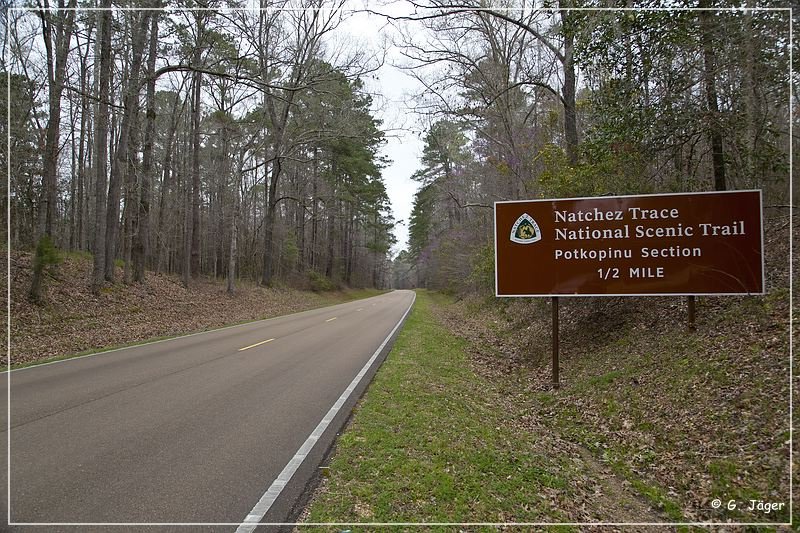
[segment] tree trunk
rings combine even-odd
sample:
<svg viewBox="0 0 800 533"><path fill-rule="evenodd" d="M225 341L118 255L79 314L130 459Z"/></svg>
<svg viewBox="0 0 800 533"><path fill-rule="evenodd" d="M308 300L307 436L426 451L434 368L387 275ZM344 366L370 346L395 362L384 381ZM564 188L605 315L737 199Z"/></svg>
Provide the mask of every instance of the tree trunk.
<svg viewBox="0 0 800 533"><path fill-rule="evenodd" d="M311 233L311 242L309 252L310 252L309 261L311 270L317 271L317 244L318 222L318 150L315 146L313 154L312 191L312 210Z"/></svg>
<svg viewBox="0 0 800 533"><path fill-rule="evenodd" d="M139 14L133 31L131 64L124 94L124 100L125 108L120 126L119 139L114 158L109 186L107 215L106 220L106 255L105 274L106 280L113 282L115 278L115 268L116 250L119 227L119 215L121 187L124 181L123 172L127 174L132 122L137 105L140 83L139 76L143 55L144 44L149 18L152 13L148 11L144 11Z"/></svg>
<svg viewBox="0 0 800 533"><path fill-rule="evenodd" d="M108 129L108 122L109 116L108 107L110 79L112 66L111 59L111 0L103 0L101 6L103 10L99 12L100 20L98 24L98 39L100 48L98 101L96 114L94 140L95 150L94 162L95 176L95 206L94 251L92 286L93 294L99 294L105 275L105 248L106 196Z"/></svg>
<svg viewBox="0 0 800 533"><path fill-rule="evenodd" d="M61 109L61 101L66 71L66 62L72 36L75 17L75 11L71 9L55 13L56 21L53 29L49 12L42 10L40 15L47 59L48 79L49 114L46 129L42 179L43 183L42 200L39 215L41 232L40 239L53 239L53 227L56 218L57 194L57 174ZM37 267L34 271L29 293L31 300L38 302L40 298L42 269ZM38 256L38 251L43 247L37 246L37 257L40 265L42 258ZM74 8L76 1L70 0L69 8Z"/></svg>
<svg viewBox="0 0 800 533"><path fill-rule="evenodd" d="M77 201L76 211L77 215L76 225L74 229L77 250L85 250L84 229L84 213L85 209L84 204L85 188L86 152L85 148L87 140L86 137L86 129L88 124L89 106L88 98L85 96L88 83L88 70L85 58L81 65L81 79L80 84L83 95L81 98L81 110L80 133L78 144L78 150ZM89 45L87 42L87 56Z"/></svg>
<svg viewBox="0 0 800 533"><path fill-rule="evenodd" d="M137 229L137 208L139 195L137 182L138 174L137 169L138 165L139 137L139 99L137 94L130 130L129 151L125 175L123 223L124 223L123 240L124 282L131 285L133 278L132 258L133 236Z"/></svg>
<svg viewBox="0 0 800 533"><path fill-rule="evenodd" d="M133 278L135 282L143 282L145 278L145 271L147 259L150 254L150 211L151 189L153 166L153 140L155 133L155 121L156 117L155 104L155 67L157 55L158 31L158 14L153 14L150 24L150 39L147 66L147 83L146 96L147 102L145 135L144 139L141 184L141 188L137 210L138 227L134 238L133 253Z"/></svg>
<svg viewBox="0 0 800 533"><path fill-rule="evenodd" d="M210 209L211 218L215 220L215 233L212 237L212 243L214 254L214 276L224 276L225 268L225 247L224 237L226 233L226 216L225 195L231 176L231 169L229 153L229 142L228 138L230 131L226 121L218 129L218 134L221 138L221 143L219 155L217 159L218 171L216 192L212 210ZM225 93L223 89L220 99L222 103L220 112L225 113Z"/></svg>
<svg viewBox="0 0 800 533"><path fill-rule="evenodd" d="M191 180L189 176L190 168L190 164L188 161L191 141L190 138L190 128L184 127L184 133L182 137L181 149L181 161L180 170L177 174L183 187L182 193L183 197L183 253L181 257L183 263L181 268L183 285L188 290L191 277L191 240L192 224L191 201L192 197ZM191 117L186 117L188 122L191 123Z"/></svg>
<svg viewBox="0 0 800 533"><path fill-rule="evenodd" d="M78 163L77 159L78 151L76 143L76 138L74 126L70 135L71 151L70 188L69 213L68 241L70 250L75 250L76 246L76 236L75 231L77 227L76 215L78 168ZM70 104L70 114L73 114L74 107ZM72 124L74 124L74 120L71 120Z"/></svg>
<svg viewBox="0 0 800 533"><path fill-rule="evenodd" d="M81 115L79 149L78 188L77 192L78 198L78 204L77 208L78 214L76 233L77 237L77 246L79 250L87 250L86 231L88 211L87 207L88 201L87 190L91 187L86 183L87 179L86 170L89 166L87 162L91 150L86 150L92 141L91 135L87 135L87 129L90 123L90 101L88 97L89 73L88 58L91 47L90 42L87 40L85 53L81 62L80 71L81 105ZM87 30L90 34L95 22L91 22Z"/></svg>
<svg viewBox="0 0 800 533"><path fill-rule="evenodd" d="M708 133L712 151L712 158L714 189L718 191L726 190L726 183L722 128L719 119L719 111L716 84L716 55L714 47L714 38L711 18L712 14L708 11L699 11L700 28L704 62L703 80L705 89L708 115ZM709 0L701 0L699 8L711 8Z"/></svg>
<svg viewBox="0 0 800 533"><path fill-rule="evenodd" d="M745 32L745 64L743 68L743 85L745 118L744 147L745 153L743 174L753 187L762 182L761 176L756 176L756 169L754 163L754 158L757 142L756 114L758 107L758 101L756 91L757 82L755 70L755 50L756 46L753 15L753 11L747 10L744 18ZM755 0L747 0L746 4L749 9L755 7Z"/></svg>
<svg viewBox="0 0 800 533"><path fill-rule="evenodd" d="M349 203L347 210L347 217L345 222L346 226L346 230L344 236L344 255L343 255L345 263L344 267L345 273L345 282L347 286L352 286L353 262L353 256L354 246L353 241L355 237L354 234L354 222L353 205Z"/></svg>
<svg viewBox="0 0 800 533"><path fill-rule="evenodd" d="M191 274L194 279L199 275L200 269L200 136L201 86L203 76L200 72L195 71L193 77L192 120L192 191L191 214L192 218L191 247ZM204 26L201 12L195 12L196 29L197 35L192 62L195 67L201 67L202 51L201 43L204 37Z"/></svg>
<svg viewBox="0 0 800 533"><path fill-rule="evenodd" d="M234 203L231 227L231 234L229 252L229 257L227 273L227 293L232 295L235 290L236 262L237 254L237 237L239 212L240 206L238 183L234 190Z"/></svg>
<svg viewBox="0 0 800 533"><path fill-rule="evenodd" d="M94 233L94 224L92 207L94 204L95 194L93 172L89 172L94 168L93 158L94 154L94 115L92 114L87 122L87 131L85 151L84 180L83 223L81 229L81 249L88 251L93 250L93 242L89 240L89 235ZM96 83L94 94L98 94ZM99 52L96 57L99 57ZM99 59L97 61L99 65Z"/></svg>
<svg viewBox="0 0 800 533"><path fill-rule="evenodd" d="M281 171L281 158L276 156L273 162L272 169L270 173L269 186L267 193L265 225L265 250L262 274L262 283L265 287L271 285L273 273L274 237L278 177L279 178ZM280 150L280 145L276 145L276 149Z"/></svg>
<svg viewBox="0 0 800 533"><path fill-rule="evenodd" d="M328 218L327 245L327 259L325 275L332 280L334 267L334 258L335 248L334 244L335 226L335 208L336 204L335 197L335 190L332 190L330 199L326 203L325 213Z"/></svg>
<svg viewBox="0 0 800 533"><path fill-rule="evenodd" d="M156 248L157 260L156 271L162 272L165 253L169 239L164 237L164 231L165 207L166 199L172 189L173 143L174 145L179 116L178 109L179 93L176 93L174 102L172 119L170 123L170 127L167 133L165 145L164 158L162 165L162 178L158 212L158 224L156 232Z"/></svg>
<svg viewBox="0 0 800 533"><path fill-rule="evenodd" d="M200 166L199 162L200 148L200 99L201 75L195 72L195 80L193 90L192 137L192 163L191 204L191 263L190 265L192 277L198 277L200 269Z"/></svg>
<svg viewBox="0 0 800 533"><path fill-rule="evenodd" d="M561 17L564 46L563 66L564 82L562 94L564 101L564 128L567 158L571 166L576 166L578 162L578 142L576 107L576 78L573 54L574 46L574 35L570 19L570 12L562 10L560 13ZM569 2L561 2L562 6Z"/></svg>
<svg viewBox="0 0 800 533"><path fill-rule="evenodd" d="M296 267L298 272L304 271L306 267L306 255L305 257L306 240L305 191L304 189L299 196L302 202L298 204L297 210L298 222L297 230L298 236L298 251Z"/></svg>
<svg viewBox="0 0 800 533"><path fill-rule="evenodd" d="M57 190L57 171L59 148L59 137L61 114L61 102L66 72L66 62L74 26L75 11L71 9L56 14L55 28L52 27L52 21L48 19L49 13L41 13L48 69L48 87L49 111L45 137L45 145L43 157L43 193L41 212L43 216L43 234L53 237L53 226L56 218ZM74 9L76 1L72 0L68 6Z"/></svg>
<svg viewBox="0 0 800 533"><path fill-rule="evenodd" d="M191 276L192 232L192 189L191 184L187 179L184 185L185 189L184 219L184 261L182 273L182 279L184 287L188 289Z"/></svg>

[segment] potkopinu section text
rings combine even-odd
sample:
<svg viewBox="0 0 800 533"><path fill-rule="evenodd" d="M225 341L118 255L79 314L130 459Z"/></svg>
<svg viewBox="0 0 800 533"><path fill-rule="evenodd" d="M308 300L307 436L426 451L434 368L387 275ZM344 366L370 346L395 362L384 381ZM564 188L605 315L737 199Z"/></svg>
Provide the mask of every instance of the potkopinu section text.
<svg viewBox="0 0 800 533"><path fill-rule="evenodd" d="M594 260L599 262L612 259L633 259L633 249L616 249L612 248L604 249L592 249L588 250L581 248L576 248L571 250L555 249L554 256L556 260ZM639 257L647 259L652 258L677 258L702 257L702 248L695 247L669 246L671 247L659 248L643 247L639 249Z"/></svg>

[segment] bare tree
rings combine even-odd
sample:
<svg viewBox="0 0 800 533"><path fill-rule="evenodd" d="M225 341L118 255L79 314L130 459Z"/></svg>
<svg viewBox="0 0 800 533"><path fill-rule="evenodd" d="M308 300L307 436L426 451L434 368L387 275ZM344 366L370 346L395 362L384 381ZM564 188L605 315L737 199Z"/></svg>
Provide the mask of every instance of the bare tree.
<svg viewBox="0 0 800 533"><path fill-rule="evenodd" d="M119 216L121 189L130 171L130 161L137 156L129 149L136 141L137 126L134 122L138 108L140 84L140 76L144 47L151 11L127 11L131 24L131 56L127 82L123 92L124 108L119 128L119 141L114 154L108 192L108 202L106 220L106 242L105 279L112 282L115 280L115 264L119 226Z"/></svg>
<svg viewBox="0 0 800 533"><path fill-rule="evenodd" d="M92 284L92 292L98 295L105 279L106 243L105 237L107 204L106 201L108 130L109 111L108 106L110 82L112 66L111 59L111 14L110 10L111 0L103 0L100 6L98 29L98 44L100 53L98 71L98 100L96 104L96 112L94 138L95 204L95 229Z"/></svg>
<svg viewBox="0 0 800 533"><path fill-rule="evenodd" d="M136 216L137 226L135 232L132 259L133 259L134 281L140 282L144 281L146 261L150 254L150 219L151 185L154 181L153 176L154 169L153 158L153 145L155 134L156 113L155 108L155 68L157 56L159 14L152 14L150 22L150 37L147 64L146 109L146 122L144 139L141 184Z"/></svg>
<svg viewBox="0 0 800 533"><path fill-rule="evenodd" d="M323 36L333 30L340 23L343 0L339 0L331 7L323 7L323 0L311 0L302 11L285 12L292 21L291 34L284 37L291 39L284 58L277 58L289 70L284 89L277 90L264 86L264 103L271 126L268 142L265 147L266 151L265 160L270 162L269 180L266 201L263 268L261 281L265 285L270 285L272 280L275 250L275 230L278 186L281 178L286 149L286 132L296 94L305 84L314 82L308 77L310 66L319 53ZM272 80L274 59L266 53L269 39L275 37L276 26L263 11L259 18L259 38L261 43L259 60L262 82L268 83ZM262 8L266 6L262 0Z"/></svg>
<svg viewBox="0 0 800 533"><path fill-rule="evenodd" d="M712 161L715 190L726 190L725 163L721 125L719 121L719 109L716 82L716 74L717 66L712 19L713 15L707 9L711 7L711 3L707 0L701 0L699 5L702 9L699 14L700 28L700 36L703 54L703 78L708 114L708 134L712 150Z"/></svg>
<svg viewBox="0 0 800 533"><path fill-rule="evenodd" d="M446 0L433 0L427 3L411 2L419 14L411 16L386 16L388 20L419 22L430 26L434 21L443 20L436 31L447 29L468 39L472 31L480 30L480 25L453 21L458 20L463 21L463 15L471 15L475 21L491 17L522 30L541 47L526 46L538 56L533 63L544 63L545 66L552 62L559 66L559 72L554 76L546 66L542 74L528 70L525 77L519 77L506 90L527 86L539 87L556 96L563 109L564 146L568 161L573 166L577 164L579 140L576 107L576 78L574 52L574 45L576 26L576 15L569 9L573 3L563 0L559 2L557 10L539 8L532 2L525 0L500 8L488 8L478 0L471 2L453 2ZM422 57L418 54L410 56L416 61L429 54L436 56L436 61L450 61L463 66L465 62L476 61L457 48L438 49L434 48L425 49L413 44L417 52L423 52ZM560 24L554 36L552 20L554 13L560 18ZM496 98L502 97L503 91L487 100L493 103ZM544 61L543 51L550 56L550 61ZM541 26L550 22L546 32ZM483 29L491 29L490 25L483 23Z"/></svg>
<svg viewBox="0 0 800 533"><path fill-rule="evenodd" d="M76 0L71 0L67 6L60 0L56 10L51 10L48 0L44 0L37 11L40 18L47 63L48 97L49 106L45 140L43 163L43 184L41 197L40 220L40 231L41 235L34 263L35 267L29 292L30 299L37 302L40 298L43 270L45 266L45 258L40 251L53 246L53 229L57 213L56 207L57 199L57 171L59 152L59 139L61 116L61 100L64 88L64 81L66 73L67 57L74 28Z"/></svg>

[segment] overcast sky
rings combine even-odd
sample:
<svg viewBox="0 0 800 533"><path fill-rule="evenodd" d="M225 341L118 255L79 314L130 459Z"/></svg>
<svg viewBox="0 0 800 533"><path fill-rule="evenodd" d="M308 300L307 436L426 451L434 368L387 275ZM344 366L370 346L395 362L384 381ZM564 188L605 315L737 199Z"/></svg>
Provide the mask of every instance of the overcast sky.
<svg viewBox="0 0 800 533"><path fill-rule="evenodd" d="M367 91L375 95L374 108L376 117L382 120L387 142L381 153L392 162L384 169L383 174L395 219L403 221L394 229L398 242L392 251L396 253L405 247L408 239L408 222L418 184L409 178L418 168L423 145L419 133L420 127L410 107L410 98L422 90L420 84L411 76L394 66L401 59L397 49L391 47L392 29L384 18L358 11L339 28L343 34L377 51L383 46L389 46L384 64L371 76L365 79ZM376 2L367 2L373 10L394 15L409 13L407 4L396 2L378 7ZM357 1L352 4L353 9L364 4Z"/></svg>

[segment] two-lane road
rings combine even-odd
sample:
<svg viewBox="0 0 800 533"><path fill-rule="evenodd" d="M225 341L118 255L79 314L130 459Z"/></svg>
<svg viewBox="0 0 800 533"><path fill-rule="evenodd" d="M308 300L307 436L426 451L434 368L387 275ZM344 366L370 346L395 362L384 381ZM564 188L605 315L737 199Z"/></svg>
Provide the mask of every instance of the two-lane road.
<svg viewBox="0 0 800 533"><path fill-rule="evenodd" d="M10 380L10 499L12 523L206 523L281 522L292 517L299 497L387 350L415 297L411 291L395 291L380 296L267 320L27 369L0 374L0 394L5 405ZM7 462L5 446L9 433L4 423L2 462ZM2 483L2 506L7 505L6 483Z"/></svg>

